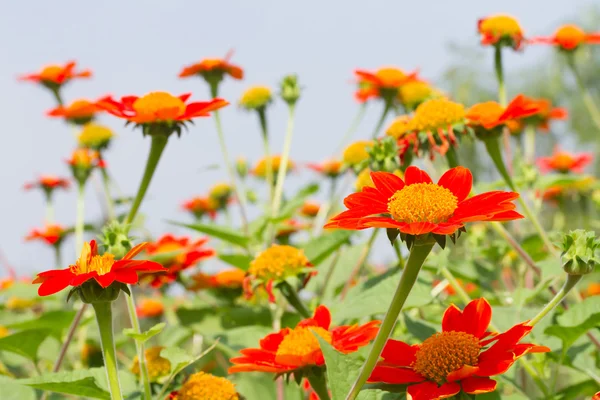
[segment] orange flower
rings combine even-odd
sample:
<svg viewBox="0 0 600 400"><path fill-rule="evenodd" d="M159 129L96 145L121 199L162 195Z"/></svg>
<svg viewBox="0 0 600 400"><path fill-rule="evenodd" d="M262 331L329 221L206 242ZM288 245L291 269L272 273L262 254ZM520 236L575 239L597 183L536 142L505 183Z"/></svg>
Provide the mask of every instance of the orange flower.
<svg viewBox="0 0 600 400"><path fill-rule="evenodd" d="M308 217L315 217L318 213L320 209L320 204L316 202L309 201L305 201L300 211L301 215Z"/></svg>
<svg viewBox="0 0 600 400"><path fill-rule="evenodd" d="M14 284L15 280L13 277L8 277L4 278L0 278L0 290L4 290L9 288Z"/></svg>
<svg viewBox="0 0 600 400"><path fill-rule="evenodd" d="M67 160L67 164L68 164L72 167L84 169L103 168L105 163L100 159L98 152L87 148L79 148L72 152L71 158Z"/></svg>
<svg viewBox="0 0 600 400"><path fill-rule="evenodd" d="M213 249L203 247L207 242L209 238L203 238L193 241L188 237L183 237L177 238L170 234L165 234L155 242L149 243L146 249L146 254L158 260L166 269L164 274L156 275L151 275L151 279L150 283L152 287L159 287L166 283L172 282L178 279L181 272L191 267L201 261L214 256L216 254Z"/></svg>
<svg viewBox="0 0 600 400"><path fill-rule="evenodd" d="M494 101L490 101L473 105L467 112L466 116L469 125L475 128L482 127L485 131L489 131L497 127L505 124L509 121L516 121L536 114L541 111L541 107L538 102L523 95L518 95L505 107Z"/></svg>
<svg viewBox="0 0 600 400"><path fill-rule="evenodd" d="M390 384L408 385L407 392L412 400L434 400L448 398L463 392L469 394L480 394L492 392L496 389L496 382L488 377L505 373L517 359L528 353L550 352L550 348L527 343L518 343L533 329L526 322L516 325L505 332L498 334L487 331L492 315L492 309L487 301L482 298L470 302L463 311L452 304L445 312L442 323L442 332L435 334L420 344L411 345L392 339L388 340L381 355L383 359L377 364L368 381Z"/></svg>
<svg viewBox="0 0 600 400"><path fill-rule="evenodd" d="M565 108L559 107L552 107L552 103L547 99L538 99L525 97L525 101L531 104L532 107L537 107L538 111L532 115L524 119L524 123L532 125L543 131L548 131L550 121L555 120L564 120L568 118L568 112Z"/></svg>
<svg viewBox="0 0 600 400"><path fill-rule="evenodd" d="M564 173L572 172L577 173L581 173L585 167L592 161L593 157L592 153L587 153L573 154L563 151L562 152L558 146L554 149L554 153L549 157L538 157L537 162L538 167L544 172L553 171Z"/></svg>
<svg viewBox="0 0 600 400"><path fill-rule="evenodd" d="M348 209L330 220L324 227L352 230L360 230L368 228L395 228L408 235L420 235L430 233L441 235L450 235L463 228L466 222L485 221L505 221L523 218L521 214L515 211L516 206L513 202L520 194L512 192L496 191L484 193L468 198L472 185L472 174L467 168L461 167L452 168L442 175L437 184L433 183L427 173L414 166L409 166L406 171L404 180L391 173L374 171L371 175L375 187L364 187L361 192L352 194L345 198L344 203Z"/></svg>
<svg viewBox="0 0 600 400"><path fill-rule="evenodd" d="M587 296L591 296L600 295L600 283L597 283L593 282L588 285L586 293Z"/></svg>
<svg viewBox="0 0 600 400"><path fill-rule="evenodd" d="M161 316L164 312L164 306L162 301L150 298L143 298L138 304L136 308L137 315L141 318L156 317Z"/></svg>
<svg viewBox="0 0 600 400"><path fill-rule="evenodd" d="M138 272L153 272L165 270L162 266L155 262L144 260L136 260L132 259L146 247L146 243L142 243L132 248L121 260L115 261L113 255L109 253L98 255L96 242L93 240L84 244L80 257L75 264L61 270L52 270L39 273L33 282L34 284L41 283L37 293L41 296L47 296L58 292L69 286L80 287L90 280L94 280L101 288L106 289L115 282L122 284L134 284L138 282Z"/></svg>
<svg viewBox="0 0 600 400"><path fill-rule="evenodd" d="M219 204L217 200L209 196L197 196L183 203L182 207L183 209L192 213L198 219L202 218L205 214L209 215L212 220L216 217L216 212L219 206Z"/></svg>
<svg viewBox="0 0 600 400"><path fill-rule="evenodd" d="M237 80L243 79L244 73L243 69L228 62L232 55L231 51L222 59L217 58L213 59L204 59L199 62L183 68L179 75L180 79L197 75L204 77L205 79L210 80L214 75L219 81L222 80L224 75L226 74Z"/></svg>
<svg viewBox="0 0 600 400"><path fill-rule="evenodd" d="M42 229L34 229L26 236L25 240L29 241L34 240L41 240L50 245L54 246L58 246L60 242L64 237L66 233L65 229L61 225L55 224L48 224Z"/></svg>
<svg viewBox="0 0 600 400"><path fill-rule="evenodd" d="M30 190L34 188L40 188L47 192L52 192L53 190L58 188L67 189L69 188L70 184L69 180L65 178L61 178L54 175L41 175L38 180L33 182L29 182L24 185L24 190Z"/></svg>
<svg viewBox="0 0 600 400"><path fill-rule="evenodd" d="M327 177L331 178L335 178L344 172L343 163L338 160L333 159L327 160L319 164L317 163L308 163L307 166L311 169L322 174Z"/></svg>
<svg viewBox="0 0 600 400"><path fill-rule="evenodd" d="M523 42L523 31L518 21L513 17L508 15L498 14L478 20L478 30L481 36L481 44L485 45L504 46L508 46L518 50Z"/></svg>
<svg viewBox="0 0 600 400"><path fill-rule="evenodd" d="M230 373L259 371L280 374L292 373L311 366L325 366L324 358L316 334L330 344L338 351L346 354L351 353L368 344L376 336L381 321L372 321L362 325L331 327L331 314L327 307L320 305L315 311L313 317L302 320L293 328L285 328L275 333L270 334L260 341L260 349L241 349L242 356L230 359L234 365L228 369Z"/></svg>
<svg viewBox="0 0 600 400"><path fill-rule="evenodd" d="M600 32L587 33L581 28L573 24L566 24L557 29L553 36L547 37L535 37L529 40L528 43L538 44L536 43L548 44L556 46L561 50L568 51L573 51L583 44L600 44Z"/></svg>
<svg viewBox="0 0 600 400"><path fill-rule="evenodd" d="M20 76L18 80L40 83L50 88L58 89L62 85L75 78L88 78L92 76L91 70L84 70L79 72L75 72L76 62L71 61L63 66L55 65L50 65L45 67L38 73L29 74Z"/></svg>
<svg viewBox="0 0 600 400"><path fill-rule="evenodd" d="M374 72L359 69L355 70L355 74L358 78L359 88L354 95L359 102L365 102L372 98L382 98L391 101L397 97L401 86L406 83L416 79L417 71L407 74L399 68L393 67L383 67Z"/></svg>
<svg viewBox="0 0 600 400"><path fill-rule="evenodd" d="M234 268L230 269L224 270L212 275L208 275L201 272L192 276L191 279L195 281L194 285L190 287L191 290L212 289L241 289L246 275L246 272L238 268Z"/></svg>
<svg viewBox="0 0 600 400"><path fill-rule="evenodd" d="M477 286L472 282L467 282L465 286L464 282L460 279L457 279L457 281L462 288L469 294L474 292L477 290ZM444 288L444 291L447 295L451 296L456 294L456 290L450 285L448 285ZM438 285L441 281L437 280L433 280L433 285L434 287Z"/></svg>
<svg viewBox="0 0 600 400"><path fill-rule="evenodd" d="M47 112L47 115L53 117L61 117L68 121L78 125L83 125L91 121L100 110L94 103L84 99L77 100L67 106L60 105L57 107Z"/></svg>

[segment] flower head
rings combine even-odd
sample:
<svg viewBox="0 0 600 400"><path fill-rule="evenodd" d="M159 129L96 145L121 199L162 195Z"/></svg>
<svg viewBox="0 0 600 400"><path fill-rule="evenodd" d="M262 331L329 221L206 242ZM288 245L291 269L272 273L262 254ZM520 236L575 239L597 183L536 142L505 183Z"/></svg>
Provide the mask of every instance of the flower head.
<svg viewBox="0 0 600 400"><path fill-rule="evenodd" d="M56 188L68 189L70 185L69 179L59 177L54 175L41 175L38 180L33 182L29 182L24 185L24 190L30 190L34 188L38 188L42 189L45 193L52 193Z"/></svg>
<svg viewBox="0 0 600 400"><path fill-rule="evenodd" d="M600 295L600 283L592 282L587 287L585 295L588 296L593 296Z"/></svg>
<svg viewBox="0 0 600 400"><path fill-rule="evenodd" d="M357 141L347 146L343 153L343 159L344 163L350 166L356 166L360 164L369 159L368 149L373 147L374 142L369 140L360 140L362 141Z"/></svg>
<svg viewBox="0 0 600 400"><path fill-rule="evenodd" d="M267 157L260 159L252 171L253 175L260 178L266 178L267 172ZM271 167L273 174L276 174L280 167L282 159L280 155L273 155L269 158L271 158ZM288 159L287 164L287 171L290 172L295 169L295 165L293 161Z"/></svg>
<svg viewBox="0 0 600 400"><path fill-rule="evenodd" d="M536 112L522 120L524 124L532 125L541 130L542 131L548 131L549 129L550 122L554 120L564 120L568 118L568 112L565 108L559 107L553 107L550 100L541 98L539 99L525 97L525 101L528 103L530 108L537 108Z"/></svg>
<svg viewBox="0 0 600 400"><path fill-rule="evenodd" d="M413 110L422 103L427 100L432 98L441 96L441 93L428 83L422 80L412 80L400 86L398 94L398 99L405 108L409 110Z"/></svg>
<svg viewBox="0 0 600 400"><path fill-rule="evenodd" d="M202 218L205 215L209 215L213 220L216 216L216 213L219 207L219 204L217 200L209 196L197 196L185 202L181 205L183 209L190 212L198 219Z"/></svg>
<svg viewBox="0 0 600 400"><path fill-rule="evenodd" d="M171 364L169 360L160 356L160 352L165 348L161 346L154 346L145 350L144 355L149 378L151 382L156 382L161 378L169 375L171 368ZM138 356L136 354L131 367L131 372L139 377L140 375L140 369Z"/></svg>
<svg viewBox="0 0 600 400"><path fill-rule="evenodd" d="M552 155L548 157L538 157L537 162L538 167L544 172L553 171L564 173L574 172L575 173L581 173L586 166L591 163L593 156L591 153L587 153L573 154L562 150L558 147L556 147Z"/></svg>
<svg viewBox="0 0 600 400"><path fill-rule="evenodd" d="M435 185L427 173L412 165L406 170L404 180L391 173L383 172L372 172L371 177L375 187L364 187L361 192L352 194L345 199L344 203L348 209L330 220L324 227L354 230L359 230L373 227L394 228L407 235L420 235L430 233L441 235L450 235L462 228L466 222L485 221L503 221L524 218L515 211L516 206L513 202L519 195L513 192L495 191L485 193L468 198L472 185L472 176L470 171L462 166L448 170Z"/></svg>
<svg viewBox="0 0 600 400"><path fill-rule="evenodd" d="M568 274L575 275L582 275L590 273L594 270L595 266L600 262L596 255L596 251L600 246L600 241L596 236L595 232L578 229L567 233L563 233L561 260L563 264L563 268Z"/></svg>
<svg viewBox="0 0 600 400"><path fill-rule="evenodd" d="M76 63L72 61L62 66L58 65L49 65L43 68L40 72L36 73L23 75L19 77L19 80L39 83L52 90L57 90L64 84L75 78L88 78L92 76L92 74L90 70L75 71Z"/></svg>
<svg viewBox="0 0 600 400"><path fill-rule="evenodd" d="M473 105L466 113L466 117L468 121L468 125L475 129L476 134L488 135L493 131L499 134L502 130L495 128L503 127L509 121L519 121L525 118L539 113L541 109L539 104L526 96L518 95L505 107L494 101L490 101Z"/></svg>
<svg viewBox="0 0 600 400"><path fill-rule="evenodd" d="M66 230L60 225L56 224L48 224L42 229L33 229L24 240L30 241L33 240L40 240L52 246L58 246L66 234Z"/></svg>
<svg viewBox="0 0 600 400"><path fill-rule="evenodd" d="M136 308L136 312L139 317L142 318L157 317L161 316L164 312L164 306L162 301L160 300L149 298L143 298L138 304Z"/></svg>
<svg viewBox="0 0 600 400"><path fill-rule="evenodd" d="M191 276L194 283L189 289L191 290L214 289L241 289L247 272L237 268L232 269L227 269L219 272L213 275L208 275L201 272Z"/></svg>
<svg viewBox="0 0 600 400"><path fill-rule="evenodd" d="M39 296L47 296L58 292L69 286L80 289L79 295L85 303L95 299L90 299L89 295L91 291L102 297L102 291L114 285L116 290L115 299L122 284L134 284L138 282L138 273L163 271L164 267L157 263L152 261L132 259L146 247L147 243L142 243L134 247L120 260L116 261L114 255L107 253L99 256L96 241L85 242L80 256L74 264L65 269L48 271L39 273L33 282L41 284L38 290ZM85 284L89 288L84 288Z"/></svg>
<svg viewBox="0 0 600 400"><path fill-rule="evenodd" d="M478 299L470 302L463 311L452 304L445 312L442 323L442 332L436 333L420 344L410 345L400 341L389 339L382 353L383 360L378 363L367 382L381 382L389 384L408 384L407 392L413 400L435 400L450 397L460 393L477 394L492 392L496 389L496 382L489 377L505 373L517 359L528 353L549 352L550 348L527 343L518 343L533 329L526 322L516 325L505 332L497 334L487 331L491 320L492 310L486 299Z"/></svg>
<svg viewBox="0 0 600 400"><path fill-rule="evenodd" d="M172 398L174 400L239 400L240 398L236 391L235 386L232 382L225 378L216 376L203 372L199 372L190 376L188 380L184 383L179 391L175 392Z"/></svg>
<svg viewBox="0 0 600 400"><path fill-rule="evenodd" d="M478 22L478 30L481 36L481 44L485 45L502 46L507 46L515 49L519 49L523 41L523 31L518 21L514 17L507 15L499 14L480 19Z"/></svg>
<svg viewBox="0 0 600 400"><path fill-rule="evenodd" d="M92 123L89 123L84 126L77 138L79 146L97 151L99 151L107 148L111 140L114 136L113 132L110 128Z"/></svg>
<svg viewBox="0 0 600 400"><path fill-rule="evenodd" d="M66 106L61 105L47 112L47 116L64 118L67 121L77 125L83 125L89 123L100 110L95 103L84 99L77 100Z"/></svg>
<svg viewBox="0 0 600 400"><path fill-rule="evenodd" d="M179 75L180 78L185 78L193 76L200 76L210 83L218 83L223 79L226 74L237 80L241 80L244 76L244 72L242 68L229 62L230 58L234 53L230 52L223 58L207 58L183 68Z"/></svg>
<svg viewBox="0 0 600 400"><path fill-rule="evenodd" d="M574 51L584 44L600 44L600 32L586 33L583 29L576 25L572 24L566 24L559 27L553 35L548 37L535 37L528 40L528 43L538 43L554 45L561 50L569 52Z"/></svg>
<svg viewBox="0 0 600 400"><path fill-rule="evenodd" d="M338 351L344 353L351 353L368 344L377 334L379 327L380 321L372 321L362 325L331 327L331 314L327 307L320 305L315 311L313 317L300 321L295 328L285 328L275 333L270 334L260 341L260 349L241 349L242 356L230 360L234 365L229 369L229 373L259 371L279 374L290 373L311 366L324 366L324 358L318 340L317 335Z"/></svg>
<svg viewBox="0 0 600 400"><path fill-rule="evenodd" d="M407 115L401 115L394 120L389 126L386 130L385 134L394 138L398 140L411 132L411 127L410 120L411 122L411 117Z"/></svg>
<svg viewBox="0 0 600 400"><path fill-rule="evenodd" d="M71 158L65 161L70 165L74 177L80 185L83 185L89 177L92 171L96 168L104 168L105 165L98 152L87 148L79 148L72 152Z"/></svg>
<svg viewBox="0 0 600 400"><path fill-rule="evenodd" d="M141 97L133 96L122 97L120 101L115 100L108 96L98 101L98 106L113 115L133 123L142 128L144 134L164 134L169 135L174 132L181 133L181 127L198 117L209 117L210 113L228 105L228 101L218 98L208 101L186 103L192 94L185 94L177 97L165 92L151 92Z"/></svg>
<svg viewBox="0 0 600 400"><path fill-rule="evenodd" d="M401 86L415 79L416 72L407 74L401 69L394 67L384 67L372 72L360 69L355 70L355 74L358 78L359 88L355 94L356 99L361 103L367 101L372 98L381 98L387 101L393 101L398 95Z"/></svg>
<svg viewBox="0 0 600 400"><path fill-rule="evenodd" d="M264 110L266 106L272 102L273 98L272 92L270 88L266 86L254 86L247 89L243 94L239 101L239 105L243 108L249 110Z"/></svg>
<svg viewBox="0 0 600 400"><path fill-rule="evenodd" d="M305 202L300 210L300 214L303 216L311 218L316 217L319 212L320 208L321 207L319 203L312 201L305 201Z"/></svg>
<svg viewBox="0 0 600 400"><path fill-rule="evenodd" d="M322 174L327 177L331 178L335 178L344 172L343 164L340 160L331 159L330 160L326 160L319 164L315 163L310 163L306 166L311 169Z"/></svg>
<svg viewBox="0 0 600 400"><path fill-rule="evenodd" d="M223 183L218 183L212 186L209 190L209 197L217 201L220 208L224 208L228 204L231 199L232 194L233 190L232 186L228 183L222 182Z"/></svg>
<svg viewBox="0 0 600 400"><path fill-rule="evenodd" d="M214 256L216 254L214 250L203 246L208 242L208 238L201 238L193 241L188 237L182 237L178 238L170 234L165 234L156 241L147 245L146 250L146 254L158 260L164 267L165 274L150 275L150 282L153 287L159 287L166 283L172 282L178 279L181 272L193 266L199 262Z"/></svg>

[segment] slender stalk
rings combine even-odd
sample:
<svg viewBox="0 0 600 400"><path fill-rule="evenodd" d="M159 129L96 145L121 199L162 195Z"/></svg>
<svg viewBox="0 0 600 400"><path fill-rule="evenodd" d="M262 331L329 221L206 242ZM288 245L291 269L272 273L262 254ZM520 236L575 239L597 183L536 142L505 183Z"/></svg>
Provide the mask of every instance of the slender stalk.
<svg viewBox="0 0 600 400"><path fill-rule="evenodd" d="M50 89L53 95L53 96L57 102L58 105L61 106L64 104L62 97L60 93L60 89L58 88L52 88L54 89Z"/></svg>
<svg viewBox="0 0 600 400"><path fill-rule="evenodd" d="M340 295L340 299L343 300L352 285L354 280L359 274L369 255L378 234L380 230L379 228L375 228L372 233L359 257L359 258L351 272Z"/></svg>
<svg viewBox="0 0 600 400"><path fill-rule="evenodd" d="M498 92L499 102L502 106L506 106L507 102L506 90L505 88L504 75L502 61L502 50L501 46L497 45L495 49L494 61L495 71L498 83Z"/></svg>
<svg viewBox="0 0 600 400"><path fill-rule="evenodd" d="M95 312L100 334L101 344L107 378L112 400L123 400L119 379L114 338L113 333L111 302L100 302L92 304Z"/></svg>
<svg viewBox="0 0 600 400"><path fill-rule="evenodd" d="M303 302L294 288L290 284L284 281L277 286L290 305L295 309L305 318L310 318L312 315L310 311Z"/></svg>
<svg viewBox="0 0 600 400"><path fill-rule="evenodd" d="M320 400L330 400L330 398L327 386L325 377L323 373L317 375L313 373L309 373L311 374L307 374L307 378L312 388L317 395Z"/></svg>
<svg viewBox="0 0 600 400"><path fill-rule="evenodd" d="M116 217L113 200L110 191L110 178L107 171L105 167L100 168L102 178L103 190L105 195L108 217L109 220L114 220ZM103 161L102 154L103 153L99 152L99 157L101 161Z"/></svg>
<svg viewBox="0 0 600 400"><path fill-rule="evenodd" d="M350 391L346 397L346 400L355 400L373 370L388 339L395 325L397 319L417 279L418 275L425 260L431 251L435 242L428 234L425 238L417 237L411 249L410 254L402 274L400 281L387 312L365 362L362 367L360 372Z"/></svg>
<svg viewBox="0 0 600 400"><path fill-rule="evenodd" d="M491 225L494 230L507 241L507 242L517 253L529 268L534 272L537 277L541 277L541 269L537 266L535 262L531 257L520 245L517 241L504 227L500 222L492 222Z"/></svg>
<svg viewBox="0 0 600 400"><path fill-rule="evenodd" d="M152 399L149 375L148 372L146 362L143 342L139 341L136 338L135 342L140 371L140 375L144 389L144 399L148 400ZM127 300L127 307L132 327L135 333L141 333L140 325L136 310L135 303L133 296L133 290L130 284L128 288L131 295L125 296Z"/></svg>
<svg viewBox="0 0 600 400"><path fill-rule="evenodd" d="M587 88L581 75L575 63L575 58L573 54L569 54L567 57L567 62L574 76L584 104L587 109L589 114L597 128L600 129L600 111L593 98L591 94Z"/></svg>
<svg viewBox="0 0 600 400"><path fill-rule="evenodd" d="M160 159L168 141L168 136L163 134L151 134L151 145L144 173L134 201L124 224L130 225L133 221L145 196L150 183Z"/></svg>
<svg viewBox="0 0 600 400"><path fill-rule="evenodd" d="M62 263L62 258L61 253L60 242L59 242L54 245L55 257L55 261L56 267L60 267Z"/></svg>
<svg viewBox="0 0 600 400"><path fill-rule="evenodd" d="M266 119L266 112L264 108L262 108L257 111L258 113L259 121L261 129L261 135L262 135L266 170L265 173L265 177L267 184L269 188L269 192L268 211L272 210L272 205L274 197L273 170L272 161L269 143L267 120Z"/></svg>
<svg viewBox="0 0 600 400"><path fill-rule="evenodd" d="M85 216L84 212L85 194L85 185L82 183L78 183L78 191L76 209L76 214L75 237L75 247L76 255L78 255L83 245L84 221Z"/></svg>
<svg viewBox="0 0 600 400"><path fill-rule="evenodd" d="M51 196L47 194L46 198L46 202L45 219L47 224L49 224L53 223L54 219L54 209Z"/></svg>
<svg viewBox="0 0 600 400"><path fill-rule="evenodd" d="M383 126L383 125L388 114L393 107L393 100L385 100L385 103L383 111L379 120L372 134L372 139L375 139L378 135Z"/></svg>
<svg viewBox="0 0 600 400"><path fill-rule="evenodd" d="M527 124L525 128L524 136L525 134L524 143L524 154L525 160L527 164L533 165L535 161L535 147L536 135L535 126L531 124Z"/></svg>
<svg viewBox="0 0 600 400"><path fill-rule="evenodd" d="M339 145L338 145L336 153L340 152L346 145L349 140L353 135L356 131L366 112L367 106L366 102L360 105L358 110L349 128L346 132L342 138Z"/></svg>
<svg viewBox="0 0 600 400"><path fill-rule="evenodd" d="M581 279L583 275L576 275L568 274L567 279L564 284L562 288L558 291L554 297L534 318L530 320L529 325L533 326L538 323L541 319L556 307L566 296L569 292Z"/></svg>

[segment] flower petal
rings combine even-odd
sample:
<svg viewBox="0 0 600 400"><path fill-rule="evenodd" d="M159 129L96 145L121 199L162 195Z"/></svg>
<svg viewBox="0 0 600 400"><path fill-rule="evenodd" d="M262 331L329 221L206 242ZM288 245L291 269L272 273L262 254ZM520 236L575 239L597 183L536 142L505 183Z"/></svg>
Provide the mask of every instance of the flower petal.
<svg viewBox="0 0 600 400"><path fill-rule="evenodd" d="M368 378L368 382L381 382L391 384L402 384L422 382L426 379L420 374L409 368L405 368L383 365L377 365L373 370L370 377Z"/></svg>
<svg viewBox="0 0 600 400"><path fill-rule="evenodd" d="M480 338L485 334L491 321L492 311L491 307L485 298L479 298L471 301L464 309L462 314L464 326L465 327L464 332L468 333Z"/></svg>
<svg viewBox="0 0 600 400"><path fill-rule="evenodd" d="M457 198L459 203L465 200L471 191L473 179L472 175L469 169L460 166L451 169L442 175L438 182L439 185L451 191Z"/></svg>
<svg viewBox="0 0 600 400"><path fill-rule="evenodd" d="M432 183L432 181L428 174L424 171L415 166L411 166L406 169L405 173L405 177L404 181L406 185L409 185L417 183Z"/></svg>
<svg viewBox="0 0 600 400"><path fill-rule="evenodd" d="M485 393L492 392L496 389L497 382L489 378L485 377L477 377L473 376L465 379L461 381L461 384L463 391L469 394L481 394Z"/></svg>
<svg viewBox="0 0 600 400"><path fill-rule="evenodd" d="M476 374L479 368L476 366L464 365L464 366L448 374L446 380L449 382L460 381Z"/></svg>
<svg viewBox="0 0 600 400"><path fill-rule="evenodd" d="M381 194L382 197L386 197L389 199L395 193L400 190L405 186L404 181L393 173L383 172L371 172L370 176L376 188Z"/></svg>
<svg viewBox="0 0 600 400"><path fill-rule="evenodd" d="M451 304L446 310L443 317L442 324L442 331L445 332L455 331L460 332L465 328L463 321L463 315L461 310L455 305Z"/></svg>
<svg viewBox="0 0 600 400"><path fill-rule="evenodd" d="M314 313L313 319L317 322L318 326L324 329L329 330L329 329L331 322L331 316L330 312L327 307L323 305L319 305L316 309Z"/></svg>
<svg viewBox="0 0 600 400"><path fill-rule="evenodd" d="M122 259L123 260L127 260L131 259L141 252L147 245L148 247L148 242L143 242L133 247Z"/></svg>
<svg viewBox="0 0 600 400"><path fill-rule="evenodd" d="M412 385L407 388L407 393L412 396L412 400L437 400L451 397L459 393L461 389L459 384L454 382L450 383L446 383L439 387L436 383L428 381L416 385Z"/></svg>
<svg viewBox="0 0 600 400"><path fill-rule="evenodd" d="M382 352L381 356L384 360L386 365L402 366L407 367L411 366L416 360L415 355L419 348L417 345L412 346L401 341L389 339L386 343Z"/></svg>

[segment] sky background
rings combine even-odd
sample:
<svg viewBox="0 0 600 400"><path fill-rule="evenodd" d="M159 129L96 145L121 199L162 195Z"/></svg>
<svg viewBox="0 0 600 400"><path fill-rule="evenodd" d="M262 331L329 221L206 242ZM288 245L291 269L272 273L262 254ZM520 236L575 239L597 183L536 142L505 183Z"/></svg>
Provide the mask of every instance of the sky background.
<svg viewBox="0 0 600 400"><path fill-rule="evenodd" d="M16 81L18 74L36 72L47 64L77 60L80 68L92 68L94 79L74 81L62 91L67 102L80 98L95 99L103 95L142 95L150 91L163 90L178 94L192 91L194 100L208 99L208 88L202 79L177 79L181 67L207 57L223 57L230 48L236 50L232 61L245 69L245 81L225 80L221 96L235 104L243 90L253 84L276 85L283 75L296 72L304 89L297 111L296 127L291 157L298 162L319 161L331 156L358 109L353 99L352 70L358 68L374 69L384 65L396 65L408 70L419 69L422 76L434 82L453 60L446 46L451 43L477 46L476 26L478 18L502 11L516 16L529 35L550 34L558 23L568 21L594 2L571 0L507 0L500 2L470 0L450 1L314 1L296 2L268 0L238 1L126 1L106 0L101 2L21 0L0 4L0 46L3 56L0 65L0 104L3 142L0 148L0 176L2 191L0 213L0 250L21 275L53 267L53 251L42 243L25 243L23 238L31 228L43 225L44 211L42 194L22 191L23 184L42 173L70 175L64 160L74 148L73 130L60 120L47 118L44 112L55 105L50 93L35 84ZM171 138L142 207L149 229L156 235L175 230L165 220L191 221L179 208L182 200L206 192L210 185L226 178L224 169L206 171L206 166L222 162L212 119L202 119L179 139ZM134 195L143 170L150 141L108 114L99 121L113 128L118 136L106 156L111 171L125 194ZM232 105L221 112L230 153L256 161L263 152L256 117ZM273 152L281 150L287 115L286 106L279 101L268 112ZM68 226L75 222L75 191L55 195L56 221ZM505 65L509 71L543 56L550 49L537 47L520 54L507 54ZM100 215L99 201L92 183L86 193L86 218L92 220ZM381 110L372 106L355 137L369 137ZM315 175L303 170L287 181L286 188L292 189ZM76 254L70 241L63 251L68 262ZM490 49L490 79L494 76Z"/></svg>

